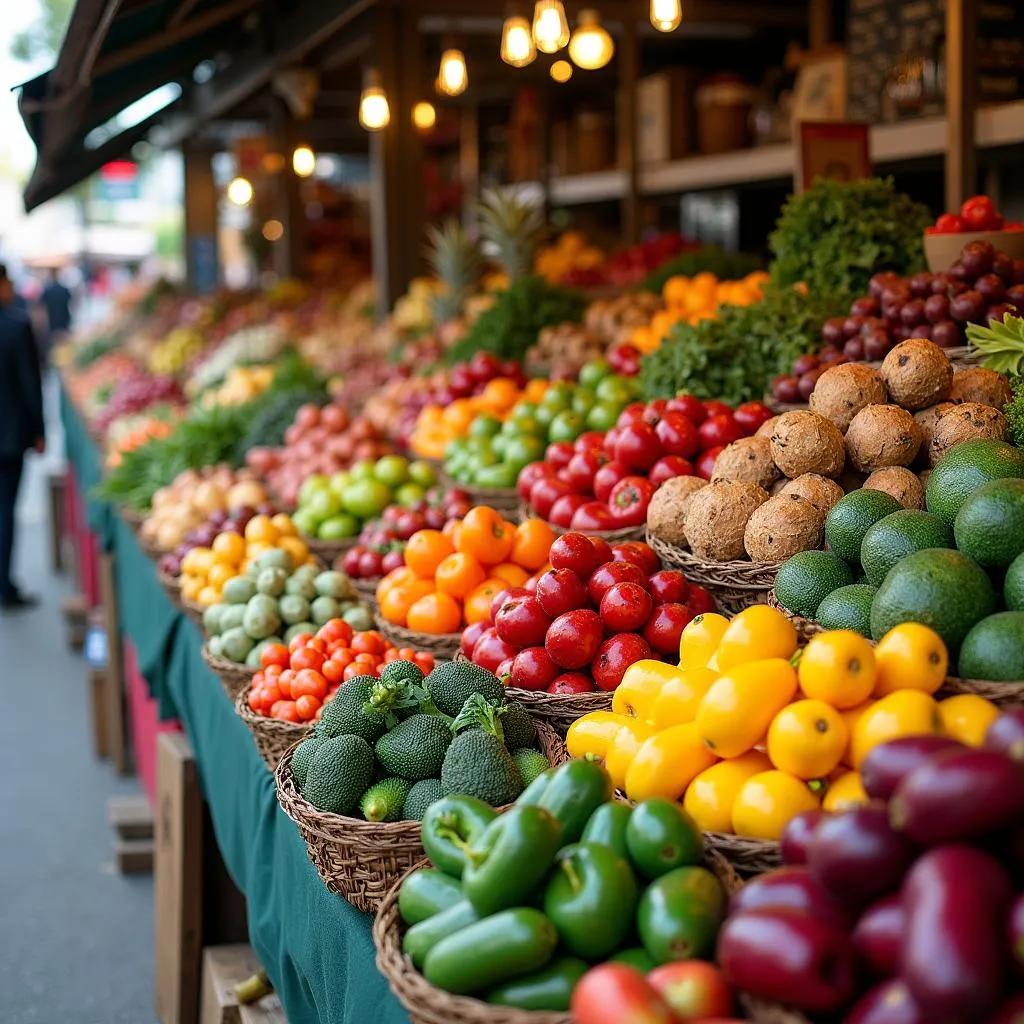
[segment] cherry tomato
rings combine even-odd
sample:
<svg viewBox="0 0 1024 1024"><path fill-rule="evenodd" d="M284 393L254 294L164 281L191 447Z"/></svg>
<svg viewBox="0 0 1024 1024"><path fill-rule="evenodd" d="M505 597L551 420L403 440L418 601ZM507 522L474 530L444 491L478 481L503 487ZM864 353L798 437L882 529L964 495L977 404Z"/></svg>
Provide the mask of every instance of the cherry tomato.
<svg viewBox="0 0 1024 1024"><path fill-rule="evenodd" d="M571 1002L572 1017L576 1024L620 1024L627 1021L631 1024L675 1024L677 1019L668 1005L639 971L627 965L618 963L606 963L590 970L579 982L573 992Z"/></svg>
<svg viewBox="0 0 1024 1024"><path fill-rule="evenodd" d="M338 683L342 681L345 666L333 658L325 662L321 670L321 673L328 684Z"/></svg>
<svg viewBox="0 0 1024 1024"><path fill-rule="evenodd" d="M293 670L289 668L283 671L278 678L277 683L279 689L283 697L287 699L291 699L291 686L296 674Z"/></svg>
<svg viewBox="0 0 1024 1024"><path fill-rule="evenodd" d="M299 697L295 702L295 710L299 719L303 721L309 721L315 716L316 712L322 705L320 700L314 695L306 694Z"/></svg>
<svg viewBox="0 0 1024 1024"><path fill-rule="evenodd" d="M276 680L288 665L273 664L267 667L261 675L264 681Z"/></svg>
<svg viewBox="0 0 1024 1024"><path fill-rule="evenodd" d="M354 631L350 625L342 619L336 618L329 621L317 631L317 637L322 638L330 644L340 641L346 644L350 643L352 639Z"/></svg>
<svg viewBox="0 0 1024 1024"><path fill-rule="evenodd" d="M270 717L285 721L295 722L296 723L300 721L294 701L290 700L282 700L275 703L272 707L270 713Z"/></svg>
<svg viewBox="0 0 1024 1024"><path fill-rule="evenodd" d="M321 719L323 712L324 706L322 703L317 709L314 716L314 721L319 722Z"/></svg>
<svg viewBox="0 0 1024 1024"><path fill-rule="evenodd" d="M326 659L325 653L319 651L309 646L296 651L291 656L290 667L297 672L306 669L311 669L318 672Z"/></svg>
<svg viewBox="0 0 1024 1024"><path fill-rule="evenodd" d="M424 652L417 652L412 661L420 668L424 675L428 675L433 671L435 664L434 657L428 653Z"/></svg>
<svg viewBox="0 0 1024 1024"><path fill-rule="evenodd" d="M354 633L350 646L357 653L369 653L377 655L383 654L385 650L385 642L383 636L376 630Z"/></svg>
<svg viewBox="0 0 1024 1024"><path fill-rule="evenodd" d="M343 677L343 681L346 682L359 676L368 674L365 665L354 662L344 668Z"/></svg>
<svg viewBox="0 0 1024 1024"><path fill-rule="evenodd" d="M966 229L963 219L957 214L946 213L939 216L935 225L935 233L942 234L957 234L964 233Z"/></svg>
<svg viewBox="0 0 1024 1024"><path fill-rule="evenodd" d="M294 652L299 649L308 645L314 638L313 634L307 633L301 633L294 636L288 645L290 652Z"/></svg>
<svg viewBox="0 0 1024 1024"><path fill-rule="evenodd" d="M338 664L343 668L346 667L353 662L355 655L348 647L335 653L330 660Z"/></svg>
<svg viewBox="0 0 1024 1024"><path fill-rule="evenodd" d="M960 212L961 218L969 231L983 231L993 229L997 212L994 204L988 196L981 195L970 198L963 203Z"/></svg>
<svg viewBox="0 0 1024 1024"><path fill-rule="evenodd" d="M283 644L271 644L264 648L260 656L260 663L262 668L268 668L272 666L287 667L289 660L289 648Z"/></svg>
<svg viewBox="0 0 1024 1024"><path fill-rule="evenodd" d="M327 680L320 672L312 669L302 669L297 674L291 686L292 699L297 699L302 696L309 695L315 696L321 702L327 693Z"/></svg>
<svg viewBox="0 0 1024 1024"><path fill-rule="evenodd" d="M248 700L249 707L255 712L261 713L264 701L264 694L263 689L250 689Z"/></svg>
<svg viewBox="0 0 1024 1024"><path fill-rule="evenodd" d="M319 637L315 637L305 646L321 653L326 654L328 646L327 641Z"/></svg>

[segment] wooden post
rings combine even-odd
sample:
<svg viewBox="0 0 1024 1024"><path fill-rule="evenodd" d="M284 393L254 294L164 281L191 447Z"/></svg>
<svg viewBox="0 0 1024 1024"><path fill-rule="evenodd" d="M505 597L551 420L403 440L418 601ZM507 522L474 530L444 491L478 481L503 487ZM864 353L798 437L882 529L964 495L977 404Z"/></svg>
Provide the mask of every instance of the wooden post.
<svg viewBox="0 0 1024 1024"><path fill-rule="evenodd" d="M832 12L832 0L809 0L809 46L812 51L822 47L832 41L833 35Z"/></svg>
<svg viewBox="0 0 1024 1024"><path fill-rule="evenodd" d="M301 195L301 181L292 169L292 154L296 146L309 143L302 135L301 124L296 120L283 99L275 96L271 113L272 141L284 158L284 166L276 178L274 192L274 217L280 221L284 229L283 237L273 246L273 266L281 278L301 277L303 273L306 247L306 218Z"/></svg>
<svg viewBox="0 0 1024 1024"><path fill-rule="evenodd" d="M945 194L947 210L956 210L966 198L974 194L977 186L977 172L975 130L976 58L976 13L977 0L946 0L946 39L947 117L948 133L945 169Z"/></svg>
<svg viewBox="0 0 1024 1024"><path fill-rule="evenodd" d="M637 147L637 87L640 57L636 21L627 16L620 46L620 88L624 97L620 103L621 119L621 153L626 173L626 186L622 202L622 227L624 240L629 244L638 242L640 228Z"/></svg>
<svg viewBox="0 0 1024 1024"><path fill-rule="evenodd" d="M477 222L476 206L480 196L480 180L479 109L475 102L461 108L459 147L459 175L463 190L463 210L462 214L463 226L468 230L473 230Z"/></svg>
<svg viewBox="0 0 1024 1024"><path fill-rule="evenodd" d="M125 675L121 642L114 556L106 552L100 554L99 584L103 623L107 638L107 656L105 693L106 705L107 739L112 764L117 774L132 774L126 730L125 709Z"/></svg>
<svg viewBox="0 0 1024 1024"><path fill-rule="evenodd" d="M194 293L205 294L213 292L219 284L218 227L218 195L214 181L210 152L197 150L186 144L182 149L184 173L185 236L185 258L188 288Z"/></svg>

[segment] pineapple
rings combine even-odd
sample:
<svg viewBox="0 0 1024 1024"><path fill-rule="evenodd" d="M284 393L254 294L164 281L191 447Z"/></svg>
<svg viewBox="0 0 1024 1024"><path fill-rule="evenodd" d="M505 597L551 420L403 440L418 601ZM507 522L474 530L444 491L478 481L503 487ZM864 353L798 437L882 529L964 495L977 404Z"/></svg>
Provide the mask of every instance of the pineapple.
<svg viewBox="0 0 1024 1024"><path fill-rule="evenodd" d="M545 231L542 209L509 191L495 190L485 191L479 205L480 229L482 237L497 250L496 260L512 282L532 271L535 253Z"/></svg>
<svg viewBox="0 0 1024 1024"><path fill-rule="evenodd" d="M432 225L427 228L428 243L425 254L428 263L440 282L440 287L432 300L432 310L436 324L443 324L460 316L466 300L472 294L478 279L480 267L480 256L476 245L456 220L447 220L440 229Z"/></svg>

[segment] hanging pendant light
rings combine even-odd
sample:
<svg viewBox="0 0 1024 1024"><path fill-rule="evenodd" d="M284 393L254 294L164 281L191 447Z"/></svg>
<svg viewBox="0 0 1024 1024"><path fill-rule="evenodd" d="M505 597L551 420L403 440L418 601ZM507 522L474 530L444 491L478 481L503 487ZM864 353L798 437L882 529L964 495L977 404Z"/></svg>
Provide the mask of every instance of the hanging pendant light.
<svg viewBox="0 0 1024 1024"><path fill-rule="evenodd" d="M678 28L682 20L682 13L681 0L650 0L650 19L653 26L659 31L667 33L673 31Z"/></svg>
<svg viewBox="0 0 1024 1024"><path fill-rule="evenodd" d="M597 11L586 9L579 12L577 26L568 45L569 56L578 67L585 70L596 70L608 64L614 53L614 41L602 24Z"/></svg>
<svg viewBox="0 0 1024 1024"><path fill-rule="evenodd" d="M381 83L379 72L375 69L368 69L364 76L364 84L359 107L359 123L365 130L373 132L382 130L390 124L390 108L388 100Z"/></svg>
<svg viewBox="0 0 1024 1024"><path fill-rule="evenodd" d="M538 49L545 53L554 54L567 45L570 38L570 31L563 3L559 0L537 0L532 25L532 35Z"/></svg>
<svg viewBox="0 0 1024 1024"><path fill-rule="evenodd" d="M414 126L419 130L424 132L429 131L436 125L436 110L433 104L427 101L422 101L415 104L412 111L412 118Z"/></svg>
<svg viewBox="0 0 1024 1024"><path fill-rule="evenodd" d="M503 21L500 54L502 60L513 67L520 68L527 66L536 58L536 48L529 21L521 14L511 14Z"/></svg>
<svg viewBox="0 0 1024 1024"><path fill-rule="evenodd" d="M564 84L572 78L574 71L573 66L569 61L563 60L557 60L550 66L550 75L553 80L560 84Z"/></svg>
<svg viewBox="0 0 1024 1024"><path fill-rule="evenodd" d="M240 207L248 206L252 201L254 197L254 189L252 183L246 178L241 176L237 176L228 184L226 192L228 200L233 204Z"/></svg>
<svg viewBox="0 0 1024 1024"><path fill-rule="evenodd" d="M292 165L294 173L299 177L306 178L312 176L316 169L317 159L313 150L307 146L299 146L293 151L292 158Z"/></svg>
<svg viewBox="0 0 1024 1024"><path fill-rule="evenodd" d="M461 49L453 46L445 49L441 57L439 72L436 84L437 91L443 95L452 96L457 96L465 92L468 86L468 72L464 55Z"/></svg>

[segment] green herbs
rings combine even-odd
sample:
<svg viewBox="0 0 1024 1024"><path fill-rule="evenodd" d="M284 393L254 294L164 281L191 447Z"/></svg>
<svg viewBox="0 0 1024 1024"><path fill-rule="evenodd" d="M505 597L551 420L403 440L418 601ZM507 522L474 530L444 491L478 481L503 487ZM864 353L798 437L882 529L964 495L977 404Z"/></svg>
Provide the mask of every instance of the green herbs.
<svg viewBox="0 0 1024 1024"><path fill-rule="evenodd" d="M1024 371L1024 318L1007 313L1002 322L991 320L988 327L981 324L968 324L966 332L968 343L982 355L981 362L984 367L1001 373L1019 375Z"/></svg>
<svg viewBox="0 0 1024 1024"><path fill-rule="evenodd" d="M723 307L717 319L702 321L694 325L678 322L660 347L641 361L641 378L645 398L671 397L685 390L702 399L718 399L733 405L763 397L774 375L788 371L796 357L820 348L820 331L825 319L843 313L847 301L842 297L804 292L793 288L769 288L762 300L745 307Z"/></svg>
<svg viewBox="0 0 1024 1024"><path fill-rule="evenodd" d="M776 261L771 266L772 280L781 287L804 282L812 292L838 293L853 297L867 294L870 277L881 271L894 271L905 276L925 269L922 234L931 221L927 208L895 190L892 179L872 179L848 183L820 179L807 191L789 198L769 243Z"/></svg>
<svg viewBox="0 0 1024 1024"><path fill-rule="evenodd" d="M516 279L505 291L497 294L493 305L478 318L465 335L449 352L447 357L449 364L467 360L477 351L488 351L502 359L523 360L528 349L535 344L542 328L563 323L581 321L585 304L583 297L577 293L548 283L535 274Z"/></svg>
<svg viewBox="0 0 1024 1024"><path fill-rule="evenodd" d="M1011 387L1013 391L1013 398L1002 410L1008 421L1008 439L1015 447L1024 448L1024 376L1015 376L1010 378Z"/></svg>
<svg viewBox="0 0 1024 1024"><path fill-rule="evenodd" d="M644 280L638 289L660 294L667 280L674 276L692 277L702 272L714 273L720 280L738 280L763 267L762 261L755 255L739 252L728 252L715 246L707 246L682 253L658 267Z"/></svg>
<svg viewBox="0 0 1024 1024"><path fill-rule="evenodd" d="M73 359L74 366L79 369L85 369L103 356L115 351L120 348L124 341L123 332L116 332L111 334L99 336L75 348Z"/></svg>

